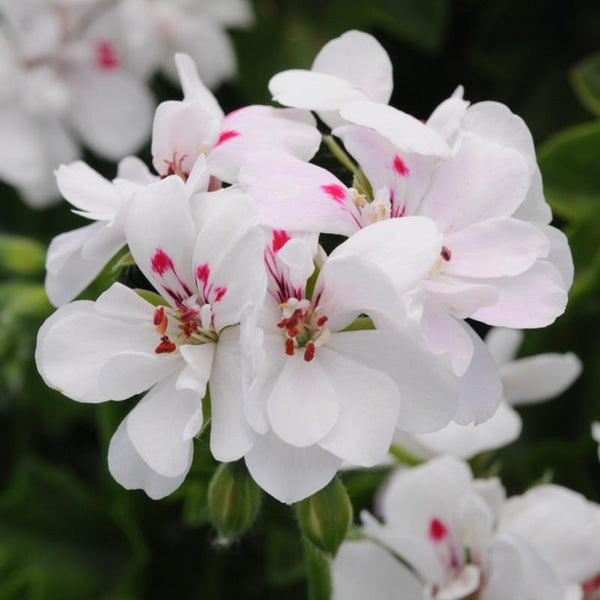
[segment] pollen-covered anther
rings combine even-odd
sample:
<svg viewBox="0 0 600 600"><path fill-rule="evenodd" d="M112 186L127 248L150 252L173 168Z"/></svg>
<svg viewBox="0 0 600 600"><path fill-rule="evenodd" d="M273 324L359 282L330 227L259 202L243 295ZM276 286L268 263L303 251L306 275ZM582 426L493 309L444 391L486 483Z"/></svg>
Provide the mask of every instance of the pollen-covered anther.
<svg viewBox="0 0 600 600"><path fill-rule="evenodd" d="M451 250L445 246L442 246L442 248L440 254L443 260L447 261L451 261L452 254Z"/></svg>
<svg viewBox="0 0 600 600"><path fill-rule="evenodd" d="M315 344L312 340L306 344L304 354L304 359L306 362L310 362L314 357L315 353Z"/></svg>
<svg viewBox="0 0 600 600"><path fill-rule="evenodd" d="M168 336L165 335L161 337L161 341L155 349L155 354L173 353L176 349L176 345L170 340Z"/></svg>
<svg viewBox="0 0 600 600"><path fill-rule="evenodd" d="M288 356L293 356L294 354L295 347L293 339L289 338L286 338L285 343L285 351Z"/></svg>
<svg viewBox="0 0 600 600"><path fill-rule="evenodd" d="M162 336L164 335L168 326L168 318L166 314L163 306L161 306L156 308L153 317L153 323L156 327L158 333Z"/></svg>

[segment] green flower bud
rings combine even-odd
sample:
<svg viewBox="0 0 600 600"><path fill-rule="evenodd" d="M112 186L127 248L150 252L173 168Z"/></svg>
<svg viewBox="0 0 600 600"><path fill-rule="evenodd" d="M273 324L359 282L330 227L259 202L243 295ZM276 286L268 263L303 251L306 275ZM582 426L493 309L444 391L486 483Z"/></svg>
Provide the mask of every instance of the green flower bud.
<svg viewBox="0 0 600 600"><path fill-rule="evenodd" d="M353 509L346 490L340 479L336 477L324 488L315 494L297 504L297 519L302 532L317 548L334 557L347 534L353 518Z"/></svg>
<svg viewBox="0 0 600 600"><path fill-rule="evenodd" d="M208 492L208 505L212 521L219 534L221 541L228 543L244 533L251 527L255 520L260 508L262 493L260 489L249 474L243 461L221 464L215 473L209 485Z"/></svg>

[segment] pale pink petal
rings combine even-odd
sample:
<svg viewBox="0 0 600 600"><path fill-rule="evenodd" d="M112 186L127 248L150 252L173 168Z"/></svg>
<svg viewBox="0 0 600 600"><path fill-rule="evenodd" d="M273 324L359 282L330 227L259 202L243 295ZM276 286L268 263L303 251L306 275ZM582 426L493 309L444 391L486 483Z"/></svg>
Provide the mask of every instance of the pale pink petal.
<svg viewBox="0 0 600 600"><path fill-rule="evenodd" d="M348 188L329 171L287 155L268 153L261 153L246 159L240 172L239 183L250 195L264 225L276 229L324 232L351 236L360 226L352 206Z"/></svg>
<svg viewBox="0 0 600 600"><path fill-rule="evenodd" d="M530 186L526 197L523 202L513 214L515 218L521 219L542 224L549 224L552 220L552 212L551 208L546 201L544 196L542 180L540 170L536 163L531 176Z"/></svg>
<svg viewBox="0 0 600 600"><path fill-rule="evenodd" d="M466 280L456 277L446 276L440 271L436 276L423 281L423 288L434 297L437 302L443 304L449 314L459 319L469 318L477 310L482 307L494 305L498 299L498 292L491 284L473 283L478 280Z"/></svg>
<svg viewBox="0 0 600 600"><path fill-rule="evenodd" d="M239 459L248 453L253 446L255 437L250 428L244 414L244 397L243 377L239 343L239 327L231 327L224 330L221 334L217 345L213 369L210 379L211 407L211 423L210 446L212 455L218 460L226 462Z"/></svg>
<svg viewBox="0 0 600 600"><path fill-rule="evenodd" d="M297 352L292 356L288 356L267 400L267 411L269 422L274 433L283 441L294 446L301 447L311 446L324 438L337 422L340 409L337 390L326 366L321 364L318 349L315 358L309 362L305 361L302 352Z"/></svg>
<svg viewBox="0 0 600 600"><path fill-rule="evenodd" d="M223 181L230 183L236 182L243 162L247 156L260 152L271 151L294 156L303 161L308 161L316 154L321 142L321 136L310 113L293 109L277 109L272 107L256 105L243 108L227 115L221 125L219 140L208 156L208 164L211 174Z"/></svg>
<svg viewBox="0 0 600 600"><path fill-rule="evenodd" d="M529 174L526 161L519 152L481 140L472 140L463 143L456 155L442 164L437 172L431 188L419 210L420 213L433 219L442 231L449 233L488 219L500 217L509 217L525 198L529 182Z"/></svg>
<svg viewBox="0 0 600 600"><path fill-rule="evenodd" d="M196 393L188 390L176 391L175 384L178 374L176 373L156 384L144 397L129 414L127 418L127 432L132 443L142 460L160 475L168 477L177 477L186 473L190 467L193 451L193 437L199 430L203 420L197 416L202 414L201 400ZM191 422L195 431L188 430Z"/></svg>
<svg viewBox="0 0 600 600"><path fill-rule="evenodd" d="M365 330L336 333L326 347L370 368L384 373L394 381L400 392L400 411L397 426L404 431L420 432L437 430L445 426L455 413L457 404L457 382L442 362L423 347L419 339L408 332L376 330Z"/></svg>
<svg viewBox="0 0 600 600"><path fill-rule="evenodd" d="M342 460L317 446L300 448L287 444L271 433L263 436L258 436L252 449L245 457L245 461L250 473L259 486L272 496L281 502L289 504L299 501L313 494L325 486L335 475L341 464Z"/></svg>
<svg viewBox="0 0 600 600"><path fill-rule="evenodd" d="M523 341L524 335L522 331L515 329L511 329L498 327L496 328L491 328L485 338L485 342L491 355L498 366L502 366L508 363L515 358Z"/></svg>
<svg viewBox="0 0 600 600"><path fill-rule="evenodd" d="M480 277L487 278L518 275L531 267L537 259L547 257L550 249L548 239L535 225L511 218L497 218L478 222L452 233L444 238L444 245L451 253L450 259L442 264L440 272L445 274L475 278Z"/></svg>
<svg viewBox="0 0 600 600"><path fill-rule="evenodd" d="M331 347L326 346L317 350L318 357L315 357L327 372L335 390L340 406L339 416L334 427L319 443L322 448L354 464L368 467L377 464L385 455L391 443L400 407L400 394L395 382L381 370L375 370ZM370 348L365 345L363 349L366 353L370 353ZM343 345L339 344L339 349L343 349Z"/></svg>
<svg viewBox="0 0 600 600"><path fill-rule="evenodd" d="M75 102L70 113L72 121L79 135L92 150L103 157L112 160L117 160L138 150L150 135L154 105L153 97L145 84L124 70L115 70L85 74L72 81Z"/></svg>
<svg viewBox="0 0 600 600"><path fill-rule="evenodd" d="M548 400L561 394L570 387L580 374L582 369L582 363L574 353L558 354L547 353L515 360L503 365L501 371L505 396L512 405L516 405L532 403Z"/></svg>
<svg viewBox="0 0 600 600"><path fill-rule="evenodd" d="M454 372L459 376L463 375L470 365L473 355L473 343L471 338L456 318L449 314L445 307L431 295L424 301L421 322L421 331L431 350L436 354L448 353Z"/></svg>
<svg viewBox="0 0 600 600"><path fill-rule="evenodd" d="M457 322L470 338L473 346L473 355L467 371L458 379L459 393L458 407L453 419L457 423L465 425L473 422L477 424L487 421L495 412L503 397L503 388L498 367L490 354L486 345L466 322Z"/></svg>
<svg viewBox="0 0 600 600"><path fill-rule="evenodd" d="M444 139L436 132L414 117L392 107L375 102L367 101L345 103L339 112L342 118L355 124L364 126L373 129L385 137L397 147L400 151L408 153L416 153L428 156L444 157L449 155L449 149Z"/></svg>
<svg viewBox="0 0 600 600"><path fill-rule="evenodd" d="M567 236L560 229L541 223L536 223L536 225L547 238L550 245L550 251L547 260L553 264L559 271L563 278L566 288L569 289L573 283L574 271L573 260Z"/></svg>
<svg viewBox="0 0 600 600"><path fill-rule="evenodd" d="M174 304L193 295L195 288L192 264L192 251L196 238L196 230L192 221L190 205L187 196L184 183L179 176L170 176L139 191L128 207L125 229L128 245L138 267L169 303Z"/></svg>
<svg viewBox="0 0 600 600"><path fill-rule="evenodd" d="M351 125L335 129L334 134L342 139L347 150L359 164L375 191L384 188L390 191L391 216L395 217L407 215L414 215L417 207L429 186L434 162L433 157L416 154L408 154L401 151L382 135L366 127Z"/></svg>
<svg viewBox="0 0 600 600"><path fill-rule="evenodd" d="M452 96L438 105L427 121L427 125L439 133L446 140L451 141L458 132L463 120L465 112L469 106L469 102L463 100L464 89L460 85Z"/></svg>
<svg viewBox="0 0 600 600"><path fill-rule="evenodd" d="M127 418L121 424L111 439L108 452L108 464L111 474L118 483L128 490L142 489L150 498L157 500L169 495L179 487L187 475L187 471L175 477L168 477L160 475L144 462L133 445L127 432Z"/></svg>
<svg viewBox="0 0 600 600"><path fill-rule="evenodd" d="M421 582L403 563L377 544L370 541L346 541L340 549L332 565L333 591L333 600L363 600L367 598L376 598L380 600L398 600L398 595L400 591L404 600L425 600L426 596Z"/></svg>
<svg viewBox="0 0 600 600"><path fill-rule="evenodd" d="M489 280L481 279L482 284L486 282L497 287L499 294L499 300L494 306L482 308L473 314L472 318L491 325L518 328L528 328L543 327L550 324L565 311L567 300L567 295L564 279L555 266L549 262L540 260L531 269L515 277L499 278Z"/></svg>

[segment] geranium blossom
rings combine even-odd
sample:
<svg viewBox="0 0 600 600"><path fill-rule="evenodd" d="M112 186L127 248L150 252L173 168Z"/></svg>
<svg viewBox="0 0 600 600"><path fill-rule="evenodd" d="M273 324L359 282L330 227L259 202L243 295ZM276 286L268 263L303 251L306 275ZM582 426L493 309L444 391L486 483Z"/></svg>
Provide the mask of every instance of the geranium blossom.
<svg viewBox="0 0 600 600"><path fill-rule="evenodd" d="M0 125L3 133L0 145L0 177L20 189L27 201L36 206L43 206L58 198L52 172L60 163L70 163L79 157L79 139L102 157L117 160L139 148L150 132L153 104L151 94L139 77L124 67L123 57L118 53L113 31L89 27L88 16L101 7L88 3L53 4L37 0L6 1L0 4L5 23L0 34L0 55L2 90L0 101Z"/></svg>
<svg viewBox="0 0 600 600"><path fill-rule="evenodd" d="M111 399L121 400L151 388L116 431L109 452L109 466L115 479L129 489L141 487L153 498L167 495L181 483L191 464L194 438L202 424L202 401L210 378L212 403L211 449L217 460L236 460L248 449L239 438L249 439L241 416L242 380L239 352L239 323L247 309L260 300L264 291L263 234L240 198L219 192L217 200L205 194L193 214L184 183L178 176L171 176L142 190L128 208L125 231L131 253L144 274L164 299L164 304L152 305L128 288L116 283L95 302L81 301L63 306L40 329L36 354L38 368L47 383L77 401L95 403Z"/></svg>
<svg viewBox="0 0 600 600"><path fill-rule="evenodd" d="M292 237L284 230L275 230L265 255L269 276L268 295L254 327L249 327L244 336L254 342L249 400L245 411L249 423L258 436L252 449L246 456L246 463L253 477L265 490L282 501L293 502L314 493L331 479L343 460L366 466L373 466L386 454L396 425L408 431L429 431L438 429L448 422L456 410L457 393L455 380L445 366L423 347L398 308L397 293L379 265L342 244L322 263L315 283L308 284L315 269L312 246L304 240ZM440 249L440 237L429 219L416 218L380 223L357 234L357 240L385 254L402 256L401 276L406 289L411 289L426 272ZM377 328L358 330L350 326L359 314L368 314Z"/></svg>
<svg viewBox="0 0 600 600"><path fill-rule="evenodd" d="M585 499L582 495L558 485L540 485L531 489L523 495L510 498L502 509L499 524L499 529L519 536L527 540L532 547L552 565L563 581L569 588L568 600L595 600L600 592L600 506Z"/></svg>
<svg viewBox="0 0 600 600"><path fill-rule="evenodd" d="M546 401L563 393L581 373L581 361L572 353L548 353L517 359L515 357L524 337L521 331L494 327L488 334L485 341L500 371L503 385L503 400L492 417L484 423L463 425L452 422L438 432L408 436L400 434L396 438L396 443L407 447L419 456L427 457L439 454L449 454L466 459L471 458L480 452L491 450L501 447L517 439L521 430L521 417L512 407Z"/></svg>
<svg viewBox="0 0 600 600"><path fill-rule="evenodd" d="M256 152L271 150L293 155L303 160L310 160L318 150L321 137L309 112L292 109L277 109L267 106L249 106L224 115L216 99L200 80L195 65L189 56L177 53L175 60L184 94L184 101L167 101L160 104L155 115L153 131L152 150L154 167L160 175L178 174L184 177L188 175L199 154L205 154L210 172L219 180L231 183L236 181L241 162L245 156Z"/></svg>
<svg viewBox="0 0 600 600"><path fill-rule="evenodd" d="M481 600L534 599L565 600L565 588L550 564L519 536L497 530L497 516L504 500L504 491L498 480L474 480L467 464L450 457L439 457L422 466L395 473L384 488L380 504L383 524L366 512L361 513L366 540L345 542L333 564L334 599L355 600L371 597L386 600L401 597L407 600L465 600L476 597ZM414 571L408 569L398 558L407 563Z"/></svg>

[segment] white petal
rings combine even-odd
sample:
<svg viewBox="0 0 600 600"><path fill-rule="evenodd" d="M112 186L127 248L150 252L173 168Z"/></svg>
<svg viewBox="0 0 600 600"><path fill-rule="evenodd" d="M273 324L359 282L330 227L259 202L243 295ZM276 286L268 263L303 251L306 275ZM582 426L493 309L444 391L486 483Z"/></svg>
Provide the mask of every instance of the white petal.
<svg viewBox="0 0 600 600"><path fill-rule="evenodd" d="M473 356L468 369L458 380L459 388L459 394L458 407L453 420L460 424L467 424L473 422L477 424L482 423L493 415L503 398L503 387L497 365L491 356L487 347L471 327L463 322L458 323L469 336L473 344Z"/></svg>
<svg viewBox="0 0 600 600"><path fill-rule="evenodd" d="M210 112L215 118L219 120L223 118L224 114L218 102L210 90L201 81L195 64L193 60L189 55L182 53L175 53L175 63L184 95L186 100L198 100L204 108Z"/></svg>
<svg viewBox="0 0 600 600"><path fill-rule="evenodd" d="M117 282L99 296L95 304L95 309L98 313L127 321L135 322L146 326L152 323L152 319L155 307L145 300L138 294L131 289ZM153 327L149 328L154 331Z"/></svg>
<svg viewBox="0 0 600 600"><path fill-rule="evenodd" d="M550 324L565 311L567 300L567 293L563 278L555 266L549 262L540 259L531 269L515 277L497 278L490 280L481 279L482 283L487 282L496 286L499 292L499 300L494 306L481 308L473 314L472 318L491 325L518 328L526 328L543 327Z"/></svg>
<svg viewBox="0 0 600 600"><path fill-rule="evenodd" d="M109 227L103 222L98 222L70 232L59 235L52 240L48 249L46 262L47 270L45 282L46 292L51 302L56 306L60 306L72 300L92 282L110 260L120 249L125 244L124 235L121 228L110 230L110 235L106 240L106 231ZM103 242L96 248L97 252L88 257L83 257L83 249L91 242L95 244L96 240Z"/></svg>
<svg viewBox="0 0 600 600"><path fill-rule="evenodd" d="M425 277L439 256L442 245L442 237L432 220L421 217L406 217L401 219L389 219L375 223L359 231L346 240L331 253L330 258L352 255L358 255L374 263L391 278L399 292L410 291Z"/></svg>
<svg viewBox="0 0 600 600"><path fill-rule="evenodd" d="M177 176L170 176L156 183L143 188L129 204L126 218L125 231L128 245L138 267L161 294L172 304L193 295L195 288L192 266L192 251L196 237L196 230L192 220L190 206L182 179Z"/></svg>
<svg viewBox="0 0 600 600"><path fill-rule="evenodd" d="M456 409L457 393L456 382L441 361L424 348L418 338L400 331L352 331L335 334L327 347L332 349L368 367L385 373L395 382L400 392L400 411L398 425L401 430L417 432L437 430L449 423Z"/></svg>
<svg viewBox="0 0 600 600"><path fill-rule="evenodd" d="M133 156L128 156L119 161L117 172L117 179L121 179L140 184L141 185L148 185L155 182L157 179L156 175L152 174L145 163L137 157Z"/></svg>
<svg viewBox="0 0 600 600"><path fill-rule="evenodd" d="M216 347L213 343L200 344L202 345L184 344L180 347L181 355L187 364L191 371L183 380L181 375L174 386L178 391L184 389L191 389L197 392L201 399L204 397L212 369ZM189 386L190 381L190 377L193 377L193 386Z"/></svg>
<svg viewBox="0 0 600 600"><path fill-rule="evenodd" d="M449 155L449 148L445 141L437 132L410 115L386 105L368 101L346 103L340 110L341 117L355 124L364 126L373 129L388 139L401 151L408 153L416 153L428 156L436 156L443 157Z"/></svg>
<svg viewBox="0 0 600 600"><path fill-rule="evenodd" d="M350 235L356 231L359 224L354 216L348 190L342 182L326 170L288 155L271 153L264 153L254 155L246 159L240 172L239 184L248 191L264 225L276 229L323 232Z"/></svg>
<svg viewBox="0 0 600 600"><path fill-rule="evenodd" d="M264 294L266 286L266 276L264 266L264 236L247 197L224 193L214 196L207 194L202 209L202 219L193 252L193 263L196 274L196 283L201 299L211 304L216 332L220 332L224 327L239 323L244 310L248 307L259 303ZM206 282L198 277L198 269L202 269Z"/></svg>
<svg viewBox="0 0 600 600"><path fill-rule="evenodd" d="M549 224L552 220L552 210L544 198L542 178L539 167L535 164L531 175L530 186L526 198L513 215L513 217L540 224Z"/></svg>
<svg viewBox="0 0 600 600"><path fill-rule="evenodd" d="M423 281L423 288L437 303L442 304L449 314L459 319L464 319L469 317L481 307L492 306L498 301L498 292L492 285L475 283L478 279L464 279L451 275L447 275L440 271L434 276Z"/></svg>
<svg viewBox="0 0 600 600"><path fill-rule="evenodd" d="M156 333L150 322L150 313L148 327L99 314L94 309L94 303L83 301L61 307L43 325L38 335L38 346L36 352L38 368L48 384L76 401L96 403L110 399L101 392L98 386L99 375L103 367L110 358L116 354L127 351L152 353L156 344Z"/></svg>
<svg viewBox="0 0 600 600"><path fill-rule="evenodd" d="M68 165L61 165L56 172L56 178L59 189L65 199L77 208L93 215L95 219L111 220L122 206L124 200L112 183L103 177L88 165L80 160Z"/></svg>
<svg viewBox="0 0 600 600"><path fill-rule="evenodd" d="M526 161L517 151L480 140L473 140L463 143L456 155L441 165L437 172L431 187L420 209L420 213L433 219L441 230L447 232L457 231L467 226L489 219L510 216L524 199L528 188L529 174Z"/></svg>
<svg viewBox="0 0 600 600"><path fill-rule="evenodd" d="M99 73L80 78L73 83L76 102L72 109L71 116L74 125L81 137L92 150L105 158L117 160L125 155L137 151L150 135L154 105L154 101L146 85L123 70Z"/></svg>
<svg viewBox="0 0 600 600"><path fill-rule="evenodd" d="M321 362L319 350L311 362L304 361L302 349L287 358L267 401L267 412L270 424L275 434L285 442L300 447L310 446L323 439L336 423L340 412L340 406L337 398L338 394L328 370Z"/></svg>
<svg viewBox="0 0 600 600"><path fill-rule="evenodd" d="M534 225L511 218L497 218L479 222L459 230L445 237L443 245L451 251L451 258L442 265L441 272L445 274L469 277L497 277L518 275L531 267L537 259L549 256L549 241Z"/></svg>
<svg viewBox="0 0 600 600"><path fill-rule="evenodd" d="M573 259L569 245L568 239L564 233L557 228L538 223L536 225L548 239L550 246L550 252L547 260L553 264L558 269L564 280L566 288L569 289L573 283L574 271Z"/></svg>
<svg viewBox="0 0 600 600"><path fill-rule="evenodd" d="M462 600L475 592L479 589L481 580L481 572L479 567L473 564L467 564L462 569L451 581L440 588L436 596L439 600Z"/></svg>
<svg viewBox="0 0 600 600"><path fill-rule="evenodd" d="M291 239L278 251L277 257L289 268L289 278L290 282L294 288L303 288L315 268L313 261L312 252L310 246L305 240L297 239Z"/></svg>
<svg viewBox="0 0 600 600"><path fill-rule="evenodd" d="M193 444L190 434L195 435L203 422L197 418L201 409L201 399L196 393L188 390L176 391L175 384L178 374L176 373L156 384L133 409L127 419L127 431L133 445L140 456L151 468L161 475L168 477L176 477L187 473L192 460ZM189 421L194 422L196 431L190 432L188 426Z"/></svg>
<svg viewBox="0 0 600 600"><path fill-rule="evenodd" d="M290 155L305 161L309 160L316 154L321 142L321 137L311 113L293 109L278 109L267 106L248 106L227 115L221 125L220 139L208 156L208 163L211 174L228 183L236 183L243 160L248 156L259 152L272 151Z"/></svg>
<svg viewBox="0 0 600 600"><path fill-rule="evenodd" d="M521 420L518 414L506 403L502 402L492 417L479 425L462 425L452 422L439 431L430 433L416 435L418 443L424 446L433 454L449 454L458 458L469 459L481 452L492 450L505 446L518 438L521 430Z"/></svg>
<svg viewBox="0 0 600 600"><path fill-rule="evenodd" d="M244 394L241 359L239 344L239 327L225 329L221 334L217 346L213 370L210 381L211 403L211 431L210 444L211 452L216 460L227 462L237 460L248 453L254 444L254 437L245 418L244 409Z"/></svg>
<svg viewBox="0 0 600 600"><path fill-rule="evenodd" d="M392 65L389 57L379 42L372 36L361 31L351 30L330 41L320 50L315 59L312 66L312 71L333 75L351 83L365 94L368 99L387 104L389 100L393 89L393 80Z"/></svg>
<svg viewBox="0 0 600 600"><path fill-rule="evenodd" d="M98 377L99 388L106 397L116 400L123 400L148 389L157 382L168 376L173 371L182 365L181 355L161 355L139 352L121 352L109 358L102 367Z"/></svg>
<svg viewBox="0 0 600 600"><path fill-rule="evenodd" d="M469 490L472 480L472 475L466 463L455 458L446 456L435 458L424 464L408 470L397 471L390 478L383 492L382 507L385 523L400 535L409 535L429 542L431 519L436 518L442 522L451 534L457 524L456 515L460 498Z"/></svg>
<svg viewBox="0 0 600 600"><path fill-rule="evenodd" d="M400 561L391 554L372 541L346 541L341 547L332 565L333 591L333 600L363 600L370 597L379 600L398 600L400 593L403 600L425 600L425 595L422 584L416 576Z"/></svg>
<svg viewBox="0 0 600 600"><path fill-rule="evenodd" d="M436 107L427 121L427 125L439 133L445 139L449 141L455 136L462 124L465 112L470 104L463 99L461 93L460 97L451 96Z"/></svg>
<svg viewBox="0 0 600 600"><path fill-rule="evenodd" d="M580 375L582 368L581 362L574 353L558 354L547 353L515 360L502 366L501 373L505 396L512 405L517 405L537 402L551 399L563 393Z"/></svg>
<svg viewBox="0 0 600 600"><path fill-rule="evenodd" d="M339 417L334 427L319 444L322 448L352 463L363 466L372 466L378 463L385 455L391 443L400 408L399 391L393 380L383 372L371 368L327 346L317 349L318 359L320 363L328 373L340 405ZM365 352L369 352L369 348L364 348Z"/></svg>
<svg viewBox="0 0 600 600"><path fill-rule="evenodd" d="M297 108L320 111L337 111L343 104L350 102L368 100L367 96L363 90L357 88L353 83L335 75L303 70L288 70L276 74L269 82L269 88L274 100L280 104Z"/></svg>
<svg viewBox="0 0 600 600"><path fill-rule="evenodd" d="M252 449L245 457L246 464L250 473L259 486L279 501L290 504L308 497L327 485L335 475L341 464L342 460L317 446L301 448L289 445L282 441L275 435L271 433L258 437Z"/></svg>
<svg viewBox="0 0 600 600"><path fill-rule="evenodd" d="M485 338L485 342L491 355L498 366L502 366L515 358L522 344L524 336L523 332L519 330L499 327L495 327L490 329Z"/></svg>
<svg viewBox="0 0 600 600"><path fill-rule="evenodd" d="M130 490L141 489L151 498L157 500L169 495L179 487L187 475L187 471L177 477L166 477L159 474L145 463L137 452L131 441L127 432L127 420L124 420L111 439L108 454L108 461L109 469L114 479L126 489Z"/></svg>

